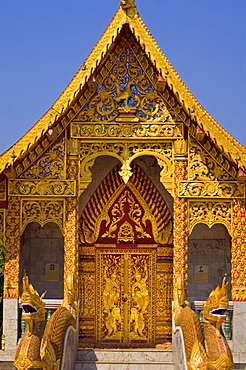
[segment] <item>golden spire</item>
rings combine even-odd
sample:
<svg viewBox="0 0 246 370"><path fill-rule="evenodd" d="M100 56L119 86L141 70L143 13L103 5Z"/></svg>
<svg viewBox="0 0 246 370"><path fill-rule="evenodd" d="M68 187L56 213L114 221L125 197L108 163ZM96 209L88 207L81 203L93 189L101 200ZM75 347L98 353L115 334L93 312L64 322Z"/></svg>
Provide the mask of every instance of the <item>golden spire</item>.
<svg viewBox="0 0 246 370"><path fill-rule="evenodd" d="M135 0L121 0L120 4L122 8L125 12L128 17L133 18L137 12L136 6L135 4Z"/></svg>

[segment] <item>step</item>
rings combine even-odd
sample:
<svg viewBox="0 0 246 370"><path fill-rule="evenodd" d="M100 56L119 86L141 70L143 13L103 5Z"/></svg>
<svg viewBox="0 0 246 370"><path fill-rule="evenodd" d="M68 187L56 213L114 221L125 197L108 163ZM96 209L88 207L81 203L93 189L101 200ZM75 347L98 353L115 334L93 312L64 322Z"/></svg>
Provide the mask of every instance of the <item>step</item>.
<svg viewBox="0 0 246 370"><path fill-rule="evenodd" d="M13 366L13 362L3 361L5 362L1 361L0 362L0 369L3 370L13 370L16 368Z"/></svg>
<svg viewBox="0 0 246 370"><path fill-rule="evenodd" d="M79 349L78 354L78 359L75 365L75 370L119 370L117 369L124 370L174 370L174 363L172 357L172 350L160 349Z"/></svg>

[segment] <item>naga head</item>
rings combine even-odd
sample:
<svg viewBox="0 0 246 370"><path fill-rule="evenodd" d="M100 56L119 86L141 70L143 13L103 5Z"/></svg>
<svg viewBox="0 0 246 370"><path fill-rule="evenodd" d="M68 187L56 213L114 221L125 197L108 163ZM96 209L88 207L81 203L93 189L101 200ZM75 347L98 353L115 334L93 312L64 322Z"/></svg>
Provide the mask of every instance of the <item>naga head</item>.
<svg viewBox="0 0 246 370"><path fill-rule="evenodd" d="M65 278L65 292L64 299L62 303L62 306L66 307L74 316L76 319L78 312L78 307L76 290L74 278L74 274L70 273L67 276L66 280Z"/></svg>
<svg viewBox="0 0 246 370"><path fill-rule="evenodd" d="M227 286L226 275L223 279L221 287L219 286L214 290L212 291L204 305L202 313L203 315L203 320L204 322L208 322L215 325L218 324L225 322L226 318L226 312L228 308L229 304L229 302L227 294Z"/></svg>
<svg viewBox="0 0 246 370"><path fill-rule="evenodd" d="M44 321L45 319L45 302L42 300L46 293L47 292L43 293L40 297L37 292L29 282L28 276L25 275L23 278L23 292L21 297L22 313L22 319L24 319L29 325L29 331L32 332L33 326L33 324L39 321Z"/></svg>

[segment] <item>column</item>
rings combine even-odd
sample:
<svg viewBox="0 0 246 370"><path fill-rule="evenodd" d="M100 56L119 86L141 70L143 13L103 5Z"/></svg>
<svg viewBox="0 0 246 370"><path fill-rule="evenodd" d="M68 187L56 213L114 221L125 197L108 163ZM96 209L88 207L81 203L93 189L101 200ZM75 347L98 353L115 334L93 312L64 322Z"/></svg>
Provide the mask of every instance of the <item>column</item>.
<svg viewBox="0 0 246 370"><path fill-rule="evenodd" d="M69 273L73 273L74 275L76 286L77 284L78 262L78 205L78 196L66 198L66 204L65 225L64 248L64 282ZM67 179L76 181L76 189L78 189L77 183L78 173L78 164L76 156L68 156L67 163ZM65 283L64 286L65 289Z"/></svg>
<svg viewBox="0 0 246 370"><path fill-rule="evenodd" d="M179 275L183 275L186 283L188 278L187 274L188 270L188 211L187 203L186 199L179 197L179 181L186 180L187 178L187 160L175 160L174 167L174 189L173 193L174 197L174 222L173 229L174 251L174 285Z"/></svg>
<svg viewBox="0 0 246 370"><path fill-rule="evenodd" d="M233 210L232 225L232 260L231 266L232 270L232 298L234 302L233 307L233 330L234 358L236 362L246 362L246 344L245 340L246 336L246 237L245 239L246 231L246 205L244 200L234 200Z"/></svg>
<svg viewBox="0 0 246 370"><path fill-rule="evenodd" d="M20 198L16 197L10 197L8 201L8 207L6 213L5 243L5 256L4 279L4 290L3 313L3 333L5 336L5 351L10 353L10 360L15 353L17 343L18 325L18 308L19 286L19 266L20 244L20 239L21 203Z"/></svg>

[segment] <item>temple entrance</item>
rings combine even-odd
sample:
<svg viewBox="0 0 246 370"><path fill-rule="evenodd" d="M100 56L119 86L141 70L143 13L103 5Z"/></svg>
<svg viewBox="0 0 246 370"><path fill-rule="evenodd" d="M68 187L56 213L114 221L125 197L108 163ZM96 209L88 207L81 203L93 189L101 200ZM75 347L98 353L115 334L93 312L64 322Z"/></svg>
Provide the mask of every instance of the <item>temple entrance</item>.
<svg viewBox="0 0 246 370"><path fill-rule="evenodd" d="M155 268L156 253L155 249L145 248L127 248L124 246L118 246L117 250L100 248L97 251L97 264L98 268L97 275L98 292L97 301L97 346L100 347L153 347L155 343L155 316L153 303L155 300Z"/></svg>
<svg viewBox="0 0 246 370"><path fill-rule="evenodd" d="M80 217L79 230L79 279L81 308L80 313L80 334L79 338L81 347L112 348L152 348L159 344L171 339L171 308L173 283L172 217L163 198L143 170L139 166L134 165L134 173L126 185L119 175L118 165L105 177L87 203Z"/></svg>

